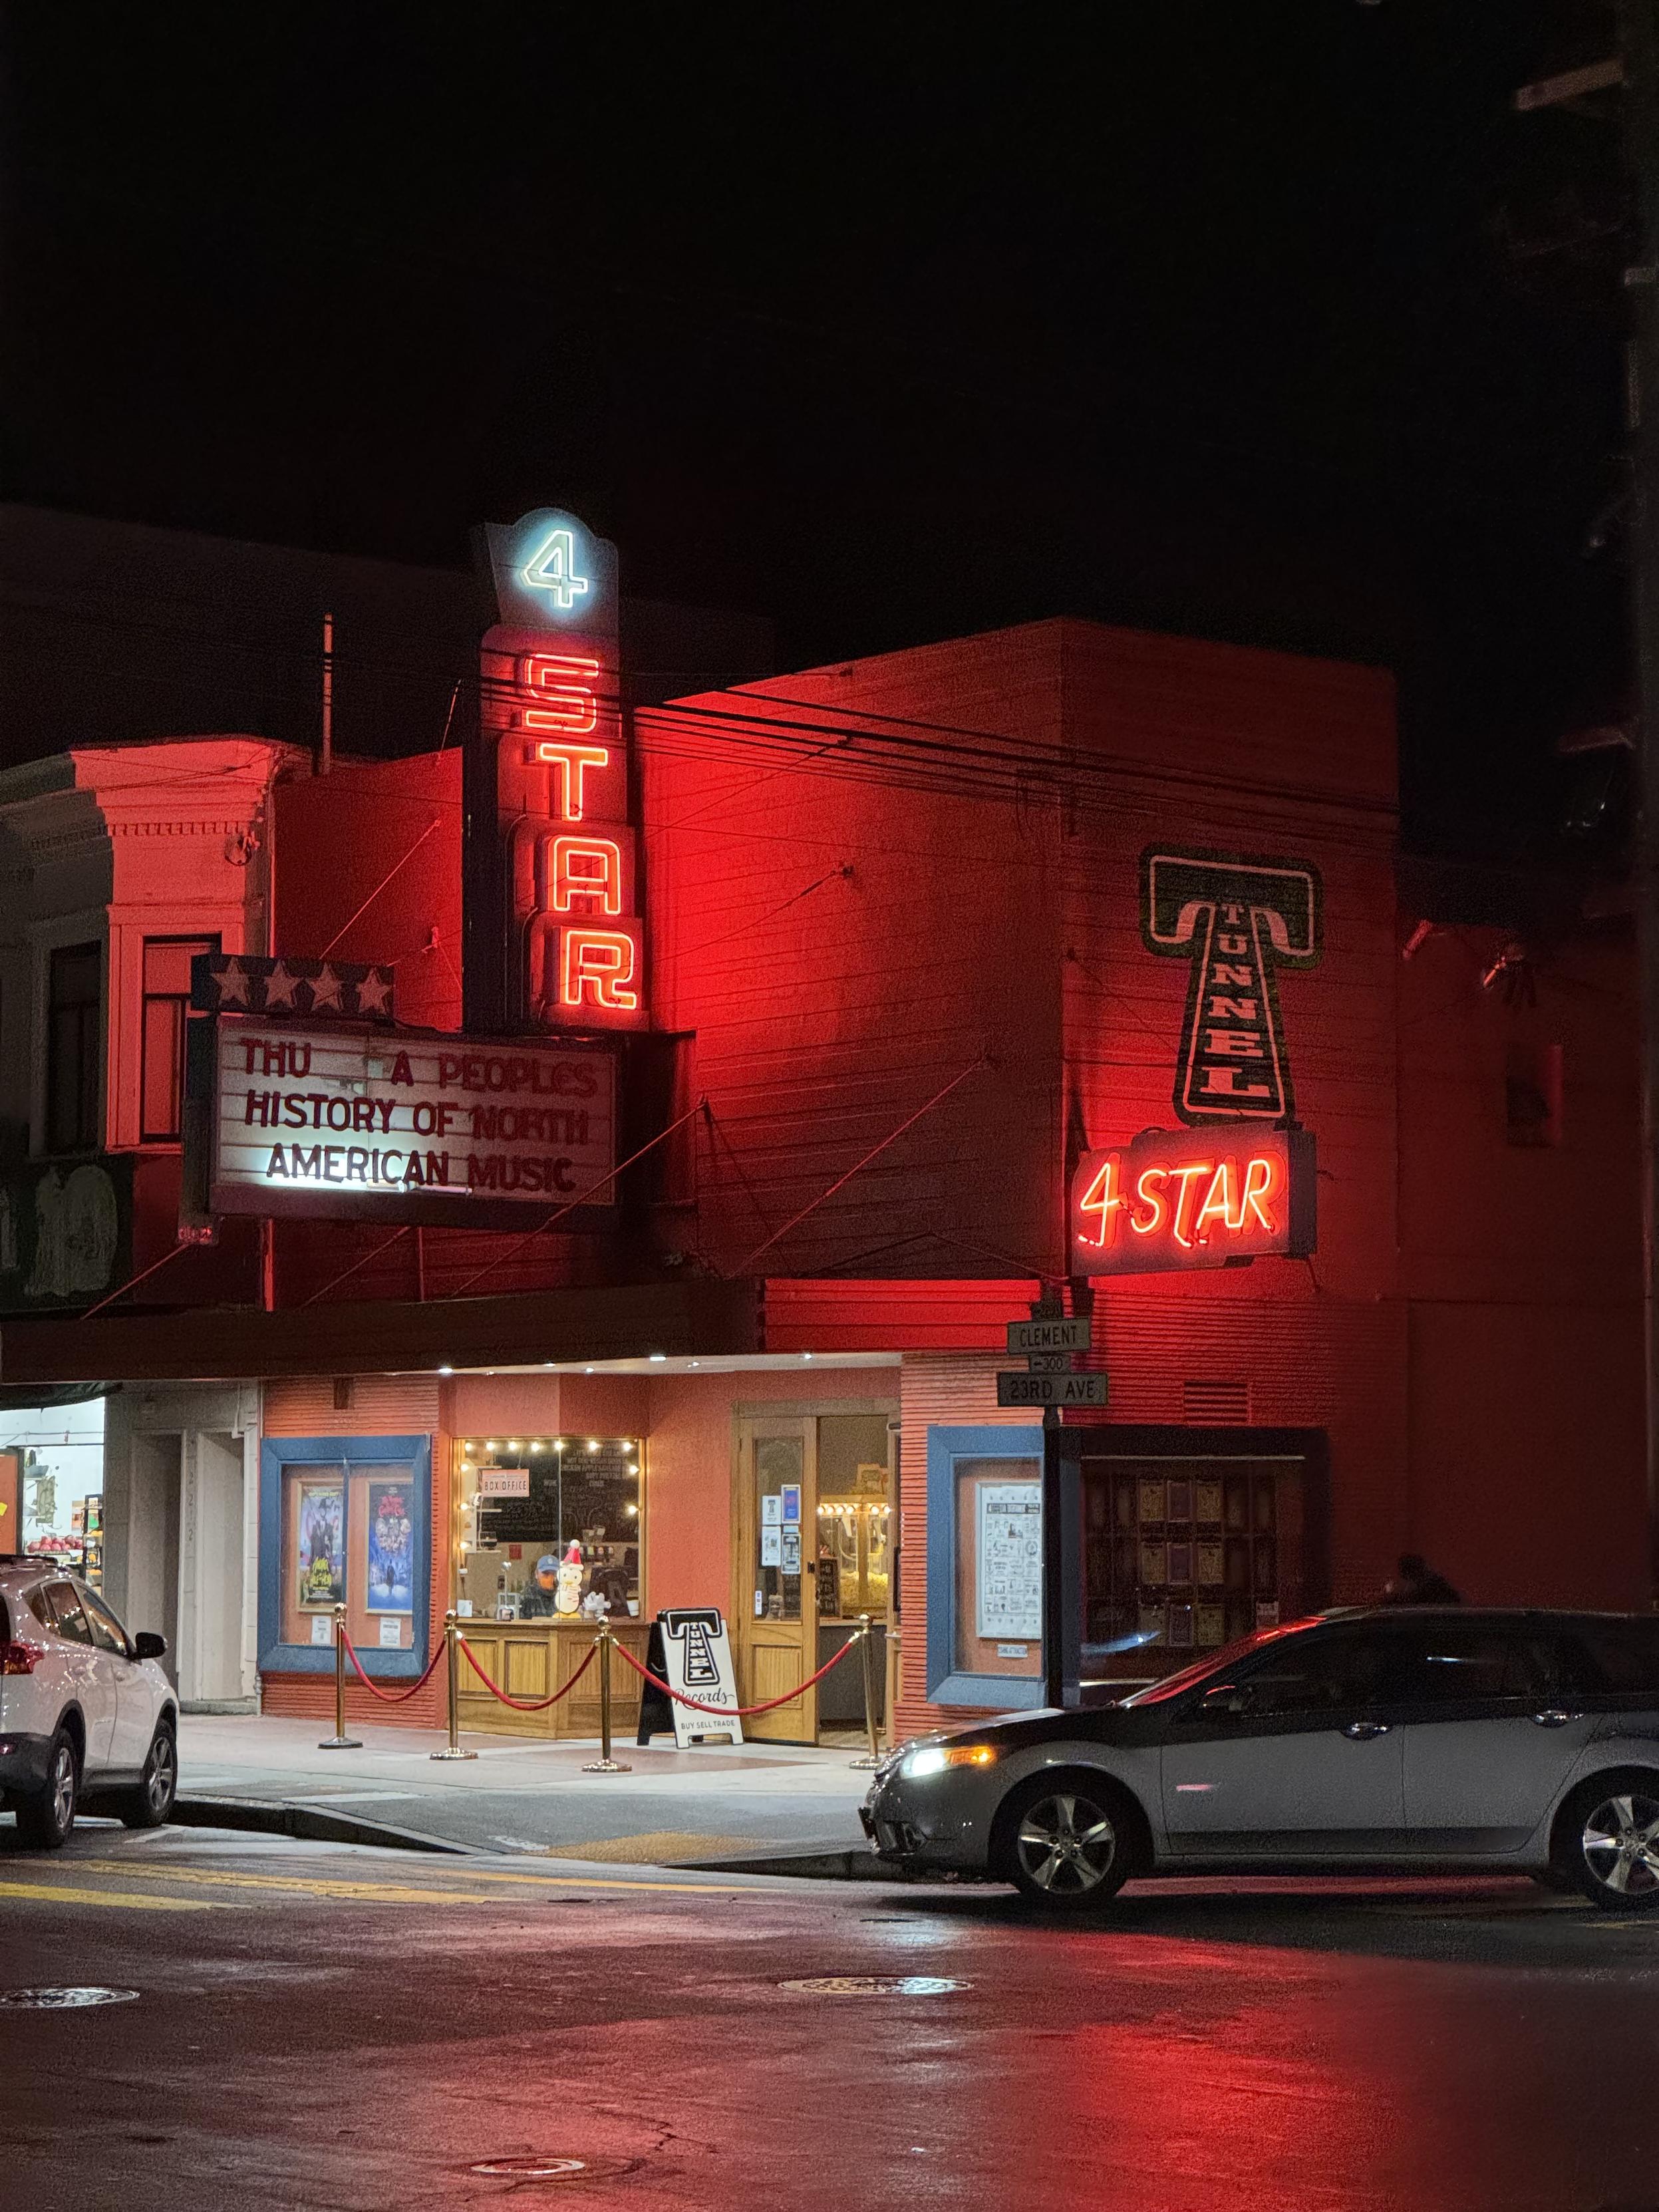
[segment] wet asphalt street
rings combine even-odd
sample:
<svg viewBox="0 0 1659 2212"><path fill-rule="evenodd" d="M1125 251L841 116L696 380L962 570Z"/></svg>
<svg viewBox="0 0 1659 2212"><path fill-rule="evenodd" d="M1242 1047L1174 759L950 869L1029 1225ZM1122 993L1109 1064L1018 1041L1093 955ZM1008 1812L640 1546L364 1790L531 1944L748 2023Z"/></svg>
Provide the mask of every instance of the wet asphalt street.
<svg viewBox="0 0 1659 2212"><path fill-rule="evenodd" d="M85 1825L58 1857L26 1856L0 1822L0 1989L90 1983L137 1991L133 2001L76 2011L0 2008L0 2203L9 2208L353 2208L565 2204L650 2212L718 2208L1097 2207L1141 2211L1643 2212L1659 2204L1659 1921L1613 1920L1519 1882L1143 1887L1090 1929L1030 1921L1005 1893L765 1881L483 1858L459 1860L170 1831L150 1838ZM931 1977L961 1987L872 1995L786 1989L786 1981L845 1976Z"/></svg>

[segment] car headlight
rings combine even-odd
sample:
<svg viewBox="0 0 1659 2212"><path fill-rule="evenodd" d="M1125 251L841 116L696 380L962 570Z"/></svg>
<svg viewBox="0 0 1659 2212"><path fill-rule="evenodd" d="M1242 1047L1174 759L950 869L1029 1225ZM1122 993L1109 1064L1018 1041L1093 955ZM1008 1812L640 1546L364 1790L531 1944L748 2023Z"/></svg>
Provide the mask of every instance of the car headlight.
<svg viewBox="0 0 1659 2212"><path fill-rule="evenodd" d="M933 1745L914 1751L904 1759L899 1771L902 1778L912 1780L927 1778L955 1765L983 1766L993 1763L997 1756L995 1748L988 1745Z"/></svg>

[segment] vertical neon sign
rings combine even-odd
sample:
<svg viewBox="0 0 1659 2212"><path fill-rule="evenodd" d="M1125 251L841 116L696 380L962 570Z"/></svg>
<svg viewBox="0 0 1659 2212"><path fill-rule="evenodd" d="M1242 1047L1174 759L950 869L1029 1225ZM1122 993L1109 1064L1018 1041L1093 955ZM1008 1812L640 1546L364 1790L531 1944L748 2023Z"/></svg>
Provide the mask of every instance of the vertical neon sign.
<svg viewBox="0 0 1659 2212"><path fill-rule="evenodd" d="M501 873L502 1017L507 1027L583 1030L643 1027L648 1017L644 984L642 927L636 911L635 831L629 821L627 750L620 696L616 549L570 514L543 509L484 532L500 618L483 640L481 735L493 750Z"/></svg>

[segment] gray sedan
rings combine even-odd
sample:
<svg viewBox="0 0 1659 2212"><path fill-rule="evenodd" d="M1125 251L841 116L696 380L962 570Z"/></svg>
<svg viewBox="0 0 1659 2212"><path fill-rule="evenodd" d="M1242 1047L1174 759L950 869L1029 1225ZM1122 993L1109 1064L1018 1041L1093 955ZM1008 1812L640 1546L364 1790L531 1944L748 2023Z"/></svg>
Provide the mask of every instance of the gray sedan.
<svg viewBox="0 0 1659 2212"><path fill-rule="evenodd" d="M1659 1908L1659 1619L1589 1613L1375 1608L1338 1612L1257 1633L1112 1705L1006 1716L901 1746L878 1771L861 1816L878 1855L917 1871L1012 1882L1026 1898L1057 1908L1094 1908L1134 1876L1220 1871L1352 1873L1355 1869L1517 1870L1620 1911Z"/></svg>

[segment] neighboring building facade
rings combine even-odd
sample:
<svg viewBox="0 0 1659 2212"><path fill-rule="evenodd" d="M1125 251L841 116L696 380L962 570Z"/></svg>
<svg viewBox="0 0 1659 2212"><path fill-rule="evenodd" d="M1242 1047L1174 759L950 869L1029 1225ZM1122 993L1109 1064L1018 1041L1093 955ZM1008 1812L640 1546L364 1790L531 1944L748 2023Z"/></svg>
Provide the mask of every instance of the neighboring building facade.
<svg viewBox="0 0 1659 2212"><path fill-rule="evenodd" d="M231 738L77 750L0 773L0 1313L82 1312L146 1269L167 1266L171 1294L186 1301L251 1300L259 1293L258 1239L252 1224L235 1224L217 1248L178 1249L189 963L198 951L264 951L268 939L270 878L266 820L273 783L305 757L264 741ZM245 1600L256 1576L258 1384L237 1379L231 1386L112 1397L105 1443L104 1579L168 1636L182 1699L190 1704L252 1705L257 1692L252 1614Z"/></svg>
<svg viewBox="0 0 1659 2212"><path fill-rule="evenodd" d="M1005 1330L1043 1290L1091 1314L1109 1407L1079 1417L1084 1539L1075 1606L1095 1676L1159 1671L1261 1621L1375 1593L1401 1548L1421 1548L1474 1600L1645 1604L1633 964L1622 926L1570 929L1523 957L1524 917L1464 921L1455 874L1425 891L1397 866L1392 687L1376 672L1058 621L637 709L615 726L628 775L583 813L574 748L605 735L607 694L579 654L497 640L480 712L453 746L316 776L304 755L243 738L72 755L0 777L0 825L22 918L0 975L0 1095L24 1176L77 1163L173 1181L95 1285L64 1260L50 1300L0 1279L9 1314L73 1313L128 1284L106 1312L0 1323L0 1383L112 1385L106 1578L118 1606L173 1609L185 1694L322 1713L332 1603L388 1681L420 1675L452 1602L498 1682L528 1700L564 1680L592 1629L551 1607L558 1565L643 1635L660 1607L717 1606L730 1622L744 1695L775 1696L822 1664L865 1613L902 1633L897 1722L907 1729L1041 1694L1030 1543L1037 1417L996 1407ZM179 1186L146 1041L173 1035L161 951L206 942L283 963L218 1003L220 1091L268 1192L301 1181L302 1212L222 1218L218 1242L167 1258ZM447 1078L477 1156L507 1127L489 1082L530 1096L550 1180L535 1204L503 1209L504 1167L453 1203L425 1186L463 1158L380 1130L447 1127L416 1091L462 1028L493 947L531 994L533 1053L471 1028ZM297 1016L292 986L351 965L394 977L396 1030L366 1031L362 1113L264 1149L290 1035L325 1054L331 1006ZM501 811L502 873L479 890L480 765L529 742L550 779ZM1316 1146L1317 1247L1274 1256L1255 1233L1290 1206L1290 1123ZM851 1725L857 1694L846 1668L757 1725L790 1740ZM617 1083L605 1182L571 1162L599 1137L600 1056ZM64 1056L95 1028L107 1054L96 1105ZM114 823L171 821L185 793L214 828L146 839ZM547 1729L592 1730L591 1681ZM436 1683L398 1711L432 1723ZM468 1723L503 1724L481 1691Z"/></svg>

